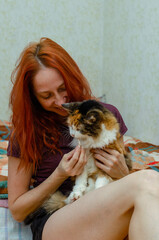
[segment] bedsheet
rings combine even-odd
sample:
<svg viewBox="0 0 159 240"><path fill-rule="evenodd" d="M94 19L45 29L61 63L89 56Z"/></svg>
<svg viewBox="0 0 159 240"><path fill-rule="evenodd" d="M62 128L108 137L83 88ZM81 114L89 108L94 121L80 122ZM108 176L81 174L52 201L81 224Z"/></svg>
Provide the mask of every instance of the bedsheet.
<svg viewBox="0 0 159 240"><path fill-rule="evenodd" d="M130 154L132 161L132 172L135 171L145 169L151 169L155 170L159 172L159 145L155 145L151 143L147 142L143 142L142 140L132 137L128 136L124 136L124 144L126 149Z"/></svg>
<svg viewBox="0 0 159 240"><path fill-rule="evenodd" d="M9 137L11 126L9 122L0 120L0 240L31 240L32 238L30 226L26 226L22 223L16 222L12 217L10 212L8 208L8 193L7 189L8 173L8 166L7 149ZM148 142L144 142L140 139L129 136L124 136L124 141L125 147L130 154L132 159L132 172L137 171L143 169L151 169L155 170L159 172L159 145L154 145Z"/></svg>
<svg viewBox="0 0 159 240"><path fill-rule="evenodd" d="M10 212L8 208L0 207L0 240L32 240L32 235L30 227L25 225L22 223L16 222L12 217Z"/></svg>

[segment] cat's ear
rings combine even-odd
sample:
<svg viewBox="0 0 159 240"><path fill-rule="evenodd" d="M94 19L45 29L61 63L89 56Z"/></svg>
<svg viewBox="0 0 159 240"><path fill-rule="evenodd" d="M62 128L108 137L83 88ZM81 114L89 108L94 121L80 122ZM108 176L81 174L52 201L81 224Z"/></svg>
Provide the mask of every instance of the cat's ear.
<svg viewBox="0 0 159 240"><path fill-rule="evenodd" d="M91 125L96 122L97 119L96 118L94 115L88 114L87 118L85 119L85 123L89 124L90 125Z"/></svg>
<svg viewBox="0 0 159 240"><path fill-rule="evenodd" d="M91 110L87 113L86 118L86 123L90 125L98 122L101 122L103 118L103 112L99 109L93 109L95 110Z"/></svg>
<svg viewBox="0 0 159 240"><path fill-rule="evenodd" d="M63 104L62 103L62 107L69 112L72 112L76 109L81 105L81 102L72 102Z"/></svg>

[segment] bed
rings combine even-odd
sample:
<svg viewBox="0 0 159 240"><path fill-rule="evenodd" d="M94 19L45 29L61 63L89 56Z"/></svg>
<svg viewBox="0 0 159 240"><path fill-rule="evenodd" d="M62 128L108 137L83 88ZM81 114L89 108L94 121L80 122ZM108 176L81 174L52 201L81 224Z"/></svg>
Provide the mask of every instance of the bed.
<svg viewBox="0 0 159 240"><path fill-rule="evenodd" d="M31 232L30 227L25 225L22 223L16 222L12 217L10 212L8 208L8 193L7 189L8 171L8 165L7 150L8 142L11 126L10 122L0 120L0 239L3 240L32 240L32 236Z"/></svg>
<svg viewBox="0 0 159 240"><path fill-rule="evenodd" d="M8 208L8 193L7 189L8 171L8 165L7 150L8 142L11 126L10 122L0 120L0 240L31 240L32 238L31 231L29 226L25 226L23 223L19 223L15 221L12 217ZM141 170L142 169L151 169L155 170L159 172L159 145L154 145L148 142L143 142L142 140L132 137L128 136L124 136L124 143L126 148L128 152L130 152L133 163L132 172Z"/></svg>

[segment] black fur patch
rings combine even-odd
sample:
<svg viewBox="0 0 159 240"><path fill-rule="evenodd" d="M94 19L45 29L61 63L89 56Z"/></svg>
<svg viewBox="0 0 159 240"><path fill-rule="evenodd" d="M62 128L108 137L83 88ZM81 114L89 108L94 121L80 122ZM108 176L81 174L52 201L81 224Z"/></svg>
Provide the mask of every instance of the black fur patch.
<svg viewBox="0 0 159 240"><path fill-rule="evenodd" d="M79 113L83 114L81 115L86 115L88 111L95 109L98 109L104 112L107 110L98 102L94 100L90 100L82 102L82 104L78 107L79 111Z"/></svg>
<svg viewBox="0 0 159 240"><path fill-rule="evenodd" d="M34 212L30 214L25 218L24 223L26 225L27 225L31 224L34 218L36 217L40 217L41 215L41 217L47 214L46 210L45 209L41 207L41 208L38 209Z"/></svg>

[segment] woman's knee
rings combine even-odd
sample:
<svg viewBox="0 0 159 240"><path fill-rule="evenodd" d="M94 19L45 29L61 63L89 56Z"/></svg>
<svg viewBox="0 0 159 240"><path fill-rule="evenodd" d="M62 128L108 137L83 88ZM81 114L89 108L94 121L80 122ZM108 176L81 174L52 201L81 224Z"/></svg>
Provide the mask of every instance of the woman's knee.
<svg viewBox="0 0 159 240"><path fill-rule="evenodd" d="M151 170L142 170L138 172L138 184L137 182L138 186L139 194L149 194L154 195L159 198L159 173L157 171Z"/></svg>

